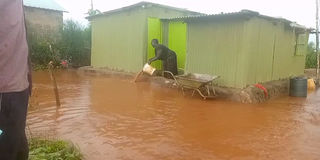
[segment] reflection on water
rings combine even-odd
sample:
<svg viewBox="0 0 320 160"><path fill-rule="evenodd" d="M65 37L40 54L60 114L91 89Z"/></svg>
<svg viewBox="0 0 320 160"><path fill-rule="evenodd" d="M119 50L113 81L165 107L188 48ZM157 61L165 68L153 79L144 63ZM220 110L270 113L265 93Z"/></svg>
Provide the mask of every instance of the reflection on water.
<svg viewBox="0 0 320 160"><path fill-rule="evenodd" d="M234 159L238 160L277 159L320 159L320 90L309 94L307 99L299 98L284 97L261 104L242 104L219 100L204 101L199 98L184 97L177 90L165 88L146 82L133 83L127 79L113 78L101 76L85 75L78 74L73 71L61 71L56 74L61 98L62 107L57 110L55 106L55 100L49 75L47 72L35 72L33 76L36 90L33 99L36 105L29 109L28 122L33 133L42 133L51 134L60 138L70 140L78 145L88 160L123 159L155 160L204 159Z"/></svg>

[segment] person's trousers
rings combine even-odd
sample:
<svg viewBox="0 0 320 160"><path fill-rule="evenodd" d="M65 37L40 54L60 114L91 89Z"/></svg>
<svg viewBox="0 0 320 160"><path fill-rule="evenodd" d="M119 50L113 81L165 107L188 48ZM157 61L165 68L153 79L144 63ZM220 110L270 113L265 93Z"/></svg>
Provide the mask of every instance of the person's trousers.
<svg viewBox="0 0 320 160"><path fill-rule="evenodd" d="M167 58L167 59L163 61L163 70L166 71L170 71L173 75L177 75L178 74L177 63L177 58L175 52L174 54L170 54ZM170 79L174 78L172 76L167 74L168 73L164 73L164 77L168 78L172 78Z"/></svg>
<svg viewBox="0 0 320 160"><path fill-rule="evenodd" d="M25 132L26 122L26 118L28 105L29 95L29 91L27 88L25 91L19 92L4 93L0 93L0 129L4 132L0 136L0 160L28 160L28 152L29 152L27 140Z"/></svg>

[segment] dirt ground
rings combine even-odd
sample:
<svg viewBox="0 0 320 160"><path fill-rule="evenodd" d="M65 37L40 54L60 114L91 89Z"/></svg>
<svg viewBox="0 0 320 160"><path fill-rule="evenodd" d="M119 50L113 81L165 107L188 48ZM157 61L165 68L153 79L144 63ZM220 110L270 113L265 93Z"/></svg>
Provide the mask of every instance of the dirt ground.
<svg viewBox="0 0 320 160"><path fill-rule="evenodd" d="M272 81L260 84L267 90L267 96L263 89L259 88L254 85L250 85L246 88L242 89L228 88L224 87L214 86L218 98L227 99L233 101L244 103L260 103L276 97L287 95L289 94L289 79L284 79L282 80ZM136 76L136 73L113 71L106 69L98 69L90 67L81 67L79 71L88 73L92 73L96 75L100 74L119 77L125 78L132 79ZM138 80L141 81L149 81L155 84L170 88L177 88L177 86L173 80L162 77L153 77L146 75L141 75ZM315 69L305 69L305 77L310 78L315 78Z"/></svg>
<svg viewBox="0 0 320 160"><path fill-rule="evenodd" d="M265 95L264 91L261 89L253 85L251 85L244 89L236 91L234 95L230 98L233 98L234 101L236 101L244 103L258 103L266 101L273 98L285 95L288 95L289 91L289 79L283 79L285 80L272 81L265 83L260 84L267 90L267 95Z"/></svg>

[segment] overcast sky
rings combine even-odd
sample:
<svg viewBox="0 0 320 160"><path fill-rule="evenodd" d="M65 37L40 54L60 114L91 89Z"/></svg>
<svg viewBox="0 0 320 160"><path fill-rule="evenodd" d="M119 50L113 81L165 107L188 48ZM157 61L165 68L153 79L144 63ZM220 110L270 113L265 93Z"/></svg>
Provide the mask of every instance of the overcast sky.
<svg viewBox="0 0 320 160"><path fill-rule="evenodd" d="M210 14L225 12L235 12L239 11L243 9L247 9L257 11L261 14L276 17L281 17L298 23L307 27L315 28L315 0L148 0L151 2L158 3L200 12ZM70 13L64 14L65 18L71 18L79 21L84 24L88 22L83 18L87 15L85 14L90 7L90 0L55 0ZM94 5L94 9L97 9L103 12L106 11L134 4L140 2L140 0L93 0Z"/></svg>

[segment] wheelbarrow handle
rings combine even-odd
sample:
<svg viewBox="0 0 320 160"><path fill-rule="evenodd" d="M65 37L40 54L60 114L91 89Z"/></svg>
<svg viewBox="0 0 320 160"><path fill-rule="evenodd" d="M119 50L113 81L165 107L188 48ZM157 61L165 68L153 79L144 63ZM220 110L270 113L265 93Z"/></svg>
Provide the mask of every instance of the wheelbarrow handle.
<svg viewBox="0 0 320 160"><path fill-rule="evenodd" d="M178 82L172 72L168 71L162 71L165 73L169 73L173 78L178 85Z"/></svg>

